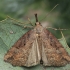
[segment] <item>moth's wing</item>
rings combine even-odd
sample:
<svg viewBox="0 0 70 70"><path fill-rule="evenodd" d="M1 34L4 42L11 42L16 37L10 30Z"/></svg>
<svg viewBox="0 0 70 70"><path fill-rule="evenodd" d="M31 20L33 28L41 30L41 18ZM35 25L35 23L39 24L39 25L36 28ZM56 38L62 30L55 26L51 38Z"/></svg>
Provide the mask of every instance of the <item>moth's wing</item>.
<svg viewBox="0 0 70 70"><path fill-rule="evenodd" d="M63 66L67 64L69 61L70 63L70 57L64 48L57 39L58 38L54 37L54 35L50 32L48 30L44 29L41 35L42 39L42 43L43 41L42 46L42 56L43 64L46 66Z"/></svg>
<svg viewBox="0 0 70 70"><path fill-rule="evenodd" d="M19 39L12 47L7 53L4 58L4 60L12 64L12 65L19 66L28 66L26 67L33 66L39 64L40 60L40 55L38 55L39 51L38 44L36 40L35 34L36 33L32 30L28 32Z"/></svg>

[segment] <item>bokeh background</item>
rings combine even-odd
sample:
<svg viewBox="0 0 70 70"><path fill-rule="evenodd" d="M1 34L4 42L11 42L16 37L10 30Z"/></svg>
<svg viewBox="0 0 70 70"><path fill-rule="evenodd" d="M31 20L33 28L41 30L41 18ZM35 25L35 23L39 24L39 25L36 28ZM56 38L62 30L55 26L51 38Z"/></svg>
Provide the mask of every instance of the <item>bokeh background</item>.
<svg viewBox="0 0 70 70"><path fill-rule="evenodd" d="M26 18L29 17L32 23L35 23L35 19L34 14L37 13L38 15L39 21L44 25L42 26L48 27L48 26L57 28L58 30L58 28L65 29L69 29L67 30L62 31L64 35L69 46L70 46L70 0L0 0L0 21L6 18L7 14L8 15L13 18L19 20L19 21L27 23L28 19ZM58 38L62 38L61 37L60 31L56 31L51 29L49 30L53 32L52 33ZM49 17L48 15L45 19L44 17L48 14L46 13L49 13L51 10L56 4L60 4L49 14Z"/></svg>

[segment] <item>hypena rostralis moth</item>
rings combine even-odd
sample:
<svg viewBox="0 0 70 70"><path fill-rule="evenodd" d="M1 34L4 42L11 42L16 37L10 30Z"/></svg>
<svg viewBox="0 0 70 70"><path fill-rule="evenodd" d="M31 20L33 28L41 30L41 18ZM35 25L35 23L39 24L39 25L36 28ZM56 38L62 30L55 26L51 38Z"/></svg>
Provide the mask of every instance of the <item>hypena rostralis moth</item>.
<svg viewBox="0 0 70 70"><path fill-rule="evenodd" d="M45 66L63 66L69 63L70 61L70 57L64 48L59 42L57 39L58 38L55 38L53 34L47 30L39 23L37 18L37 14L35 14L36 20L36 27L35 25L34 29L31 30L24 34L12 47L6 54L4 57L4 60L7 62L11 63L12 65L19 66L26 66L28 67L36 65L41 63Z"/></svg>

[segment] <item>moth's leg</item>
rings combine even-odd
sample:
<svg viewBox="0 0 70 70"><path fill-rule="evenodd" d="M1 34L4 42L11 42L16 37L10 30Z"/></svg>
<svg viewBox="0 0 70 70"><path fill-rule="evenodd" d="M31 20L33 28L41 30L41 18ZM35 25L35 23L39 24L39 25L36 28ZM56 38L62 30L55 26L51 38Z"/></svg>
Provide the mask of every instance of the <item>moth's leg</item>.
<svg viewBox="0 0 70 70"><path fill-rule="evenodd" d="M29 23L30 21L31 26L34 26L29 18L28 19Z"/></svg>
<svg viewBox="0 0 70 70"><path fill-rule="evenodd" d="M59 27L59 29L51 27L47 27L45 28L50 28L54 30L69 30L67 29L60 29Z"/></svg>
<svg viewBox="0 0 70 70"><path fill-rule="evenodd" d="M33 26L28 26L20 24L14 24L14 25L20 26L24 29L25 28L33 28Z"/></svg>
<svg viewBox="0 0 70 70"><path fill-rule="evenodd" d="M18 24L14 23L15 25L19 25L26 24L15 19L10 17L10 16L7 15L7 18L9 18L19 23L21 24ZM6 20L6 19L5 18L5 20Z"/></svg>
<svg viewBox="0 0 70 70"><path fill-rule="evenodd" d="M29 18L28 19L29 23L23 24L14 24L22 27L24 28L22 29L27 28L33 28L34 26ZM32 25L30 26L25 26L28 24Z"/></svg>
<svg viewBox="0 0 70 70"><path fill-rule="evenodd" d="M14 25L22 26L23 27L28 28L26 27L30 28L32 28L24 25L29 24L31 24L29 25L34 26L29 18L28 19L29 22L27 23L23 23L17 20L12 18L9 16L6 17L9 18L21 24L18 24L14 23ZM5 20L6 20L6 19L5 18ZM4 20L3 19L3 21L4 21Z"/></svg>
<svg viewBox="0 0 70 70"><path fill-rule="evenodd" d="M33 28L33 26L23 26L23 30L25 28Z"/></svg>

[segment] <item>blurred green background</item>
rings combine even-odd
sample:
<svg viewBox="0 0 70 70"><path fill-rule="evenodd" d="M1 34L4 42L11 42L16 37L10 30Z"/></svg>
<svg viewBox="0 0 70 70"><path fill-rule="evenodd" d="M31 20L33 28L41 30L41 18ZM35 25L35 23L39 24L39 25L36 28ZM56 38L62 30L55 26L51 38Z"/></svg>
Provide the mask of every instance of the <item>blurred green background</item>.
<svg viewBox="0 0 70 70"><path fill-rule="evenodd" d="M70 28L70 0L0 0L0 21L6 18L7 14L8 15L13 18L19 20L19 21L27 23L28 21L27 17L29 17L32 23L35 23L35 19L34 14L37 13L38 15L39 21L44 25L42 26L48 27L48 26L57 28L58 29L59 28L64 29L69 29L65 31L65 30L63 32L64 35L66 39L69 46L70 46L70 39L69 41L70 38L70 29L68 28ZM51 33L55 33L54 34L57 38L61 38L61 36L60 31L56 31L51 29L49 30L53 32ZM50 12L51 10L56 4L60 4L50 13L49 17L48 15L45 19L43 19L46 15L46 14Z"/></svg>

